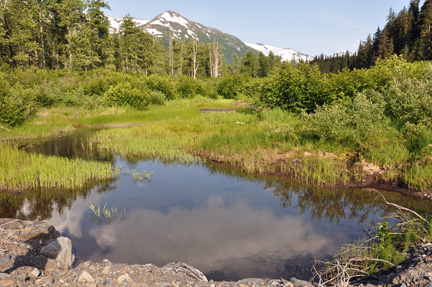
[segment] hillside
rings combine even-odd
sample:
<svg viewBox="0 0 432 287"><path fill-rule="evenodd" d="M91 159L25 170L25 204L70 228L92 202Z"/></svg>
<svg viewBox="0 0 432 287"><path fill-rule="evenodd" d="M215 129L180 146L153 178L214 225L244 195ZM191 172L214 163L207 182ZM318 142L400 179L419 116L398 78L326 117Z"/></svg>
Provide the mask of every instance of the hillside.
<svg viewBox="0 0 432 287"><path fill-rule="evenodd" d="M173 11L167 11L158 15L151 20L133 19L137 25L153 35L161 39L166 48L169 44L169 40L171 36L181 41L195 39L205 44L218 42L221 47L222 52L228 64L232 64L234 53L240 58L245 55L250 51L257 53L262 52L267 56L271 50L276 55L281 57L285 61L309 61L314 59L310 56L291 49L279 48L273 46L261 44L254 44L246 43L234 36L223 32L217 29L205 26L205 25L192 21ZM118 32L123 18L113 18L109 17L112 32Z"/></svg>

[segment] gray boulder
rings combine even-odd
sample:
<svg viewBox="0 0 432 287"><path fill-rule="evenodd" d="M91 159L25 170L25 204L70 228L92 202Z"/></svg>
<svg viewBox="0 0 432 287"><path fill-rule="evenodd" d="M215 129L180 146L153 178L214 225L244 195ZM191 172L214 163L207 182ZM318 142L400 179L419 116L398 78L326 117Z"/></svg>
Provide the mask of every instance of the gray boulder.
<svg viewBox="0 0 432 287"><path fill-rule="evenodd" d="M54 259L61 264L71 268L75 259L75 257L72 252L72 244L70 239L65 237L59 237L53 241L46 246L42 248L40 254L49 258Z"/></svg>
<svg viewBox="0 0 432 287"><path fill-rule="evenodd" d="M208 282L208 280L204 274L199 270L185 263L179 262L172 262L162 267L162 269L173 272L178 273L182 273L194 279L206 282Z"/></svg>

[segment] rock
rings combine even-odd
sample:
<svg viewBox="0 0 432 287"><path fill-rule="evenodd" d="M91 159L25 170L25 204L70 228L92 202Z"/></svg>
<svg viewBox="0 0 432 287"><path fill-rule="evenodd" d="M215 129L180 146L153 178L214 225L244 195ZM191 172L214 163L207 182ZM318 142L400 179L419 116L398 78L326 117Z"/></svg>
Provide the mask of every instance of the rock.
<svg viewBox="0 0 432 287"><path fill-rule="evenodd" d="M10 255L6 255L0 258L0 263L5 263L9 262L9 261L11 257Z"/></svg>
<svg viewBox="0 0 432 287"><path fill-rule="evenodd" d="M179 262L172 262L161 268L168 271L171 271L177 273L183 273L194 279L206 282L208 282L208 280L204 274L202 272L195 268L185 263Z"/></svg>
<svg viewBox="0 0 432 287"><path fill-rule="evenodd" d="M88 283L92 283L94 282L94 278L86 271L83 271L79 277L78 280L79 283L83 283L87 282Z"/></svg>
<svg viewBox="0 0 432 287"><path fill-rule="evenodd" d="M49 286L53 284L54 283L54 279L51 277L48 276L46 277L35 280L35 285L44 286Z"/></svg>
<svg viewBox="0 0 432 287"><path fill-rule="evenodd" d="M40 254L45 256L49 258L55 259L57 261L62 265L69 266L67 267L71 268L76 257L72 253L72 245L71 240L65 237L59 237L42 248Z"/></svg>
<svg viewBox="0 0 432 287"><path fill-rule="evenodd" d="M293 277L290 280L292 283L294 287L306 287L313 286L310 282L297 279Z"/></svg>
<svg viewBox="0 0 432 287"><path fill-rule="evenodd" d="M125 274L123 275L118 278L118 282L121 284L125 281L127 281L129 283L133 283L133 281L128 274Z"/></svg>
<svg viewBox="0 0 432 287"><path fill-rule="evenodd" d="M239 284L246 284L257 283L261 283L265 281L264 279L256 278L246 278L248 279L243 279L237 282Z"/></svg>
<svg viewBox="0 0 432 287"><path fill-rule="evenodd" d="M18 286L16 282L12 279L10 275L5 273L0 273L0 286L11 287L13 287Z"/></svg>
<svg viewBox="0 0 432 287"><path fill-rule="evenodd" d="M104 275L108 275L111 271L111 266L109 265L107 266L105 266L102 271L103 276Z"/></svg>
<svg viewBox="0 0 432 287"><path fill-rule="evenodd" d="M35 268L34 267L30 274L32 277L37 278L41 273L39 269Z"/></svg>
<svg viewBox="0 0 432 287"><path fill-rule="evenodd" d="M0 280L0 286L7 287L14 287L19 285L13 280L11 279L2 279L4 280Z"/></svg>

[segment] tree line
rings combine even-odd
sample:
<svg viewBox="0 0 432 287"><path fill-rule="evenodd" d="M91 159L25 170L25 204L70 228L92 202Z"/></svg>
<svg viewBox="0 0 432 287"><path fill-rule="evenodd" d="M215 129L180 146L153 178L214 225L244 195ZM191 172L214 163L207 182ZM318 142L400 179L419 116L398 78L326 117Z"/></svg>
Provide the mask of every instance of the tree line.
<svg viewBox="0 0 432 287"><path fill-rule="evenodd" d="M432 0L426 0L420 8L420 0L411 0L409 6L404 8L397 14L391 7L387 18L387 22L383 29L379 27L373 36L369 34L366 40L360 42L358 50L353 54L348 53L344 55L330 56L321 55L316 57L312 62L318 64L322 72L329 73L341 72L344 68L355 69L368 68L374 66L377 60L382 59L388 59L394 54L398 55L411 62L426 60L432 60L432 33L431 29L432 19Z"/></svg>
<svg viewBox="0 0 432 287"><path fill-rule="evenodd" d="M200 77L217 77L242 73L246 73L255 77L266 77L274 67L281 64L280 58L273 55L267 57L261 54L250 53L240 59L236 57L234 66L227 66L218 42L204 44L195 40L181 41L170 36L168 46L164 47L162 40L139 28L129 15L125 16L118 32L110 34L110 23L103 10L110 8L104 0L0 0L0 64L2 69L18 68L25 69L29 68L58 70L63 69L70 69L76 71L87 71L98 68L102 68L127 73L166 75Z"/></svg>

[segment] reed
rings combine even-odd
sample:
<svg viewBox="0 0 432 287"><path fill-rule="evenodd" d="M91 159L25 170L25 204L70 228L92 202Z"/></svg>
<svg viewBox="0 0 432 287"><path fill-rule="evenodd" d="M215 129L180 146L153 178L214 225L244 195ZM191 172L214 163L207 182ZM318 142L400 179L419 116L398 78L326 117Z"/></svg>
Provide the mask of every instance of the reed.
<svg viewBox="0 0 432 287"><path fill-rule="evenodd" d="M124 218L126 216L126 212L124 208L123 211L118 211L116 207L115 206L110 208L108 208L106 202L102 209L101 210L100 205L95 206L90 201L89 203L89 208L92 214L92 219L91 217L92 222L97 220L99 224L103 222L107 224L109 224L114 220L120 217L120 218Z"/></svg>
<svg viewBox="0 0 432 287"><path fill-rule="evenodd" d="M36 154L31 154L17 149L8 144L0 144L0 189L10 191L21 191L27 189L33 189L46 188L44 189L58 188L71 189L84 187L87 182L98 180L107 180L112 178L114 174L111 164L107 163L87 161L78 159L71 160L66 158Z"/></svg>
<svg viewBox="0 0 432 287"><path fill-rule="evenodd" d="M416 159L409 150L403 134L386 121L374 126L363 140L350 142L337 141L330 138L318 138L305 129L305 118L285 112L279 109L257 111L246 108L240 112L219 113L203 115L199 113L198 107L215 108L228 108L242 106L234 101L220 100L213 101L202 97L169 101L165 106L152 106L148 111L138 111L131 108L98 108L88 111L76 108L55 108L41 111L35 119L9 131L0 130L0 139L7 140L15 138L38 137L62 131L68 131L77 127L100 126L119 128L101 130L92 137L90 147L110 151L129 159L153 159L158 158L165 162L180 162L186 164L201 160L208 160L222 163L238 168L247 173L274 174L291 177L307 183L330 186L353 182L357 183L362 182L370 176L362 170L362 164L379 166L381 172L375 176L377 180L387 182L402 181L411 190L432 189L432 185L430 181L431 169L427 160ZM421 155L424 159L431 158L431 148L424 148ZM50 181L51 174L38 173L38 177L43 181ZM358 140L357 135L347 128L343 131ZM136 174L136 180L146 180L147 176ZM28 171L25 177L34 178L34 171ZM322 156L333 153L332 157Z"/></svg>

